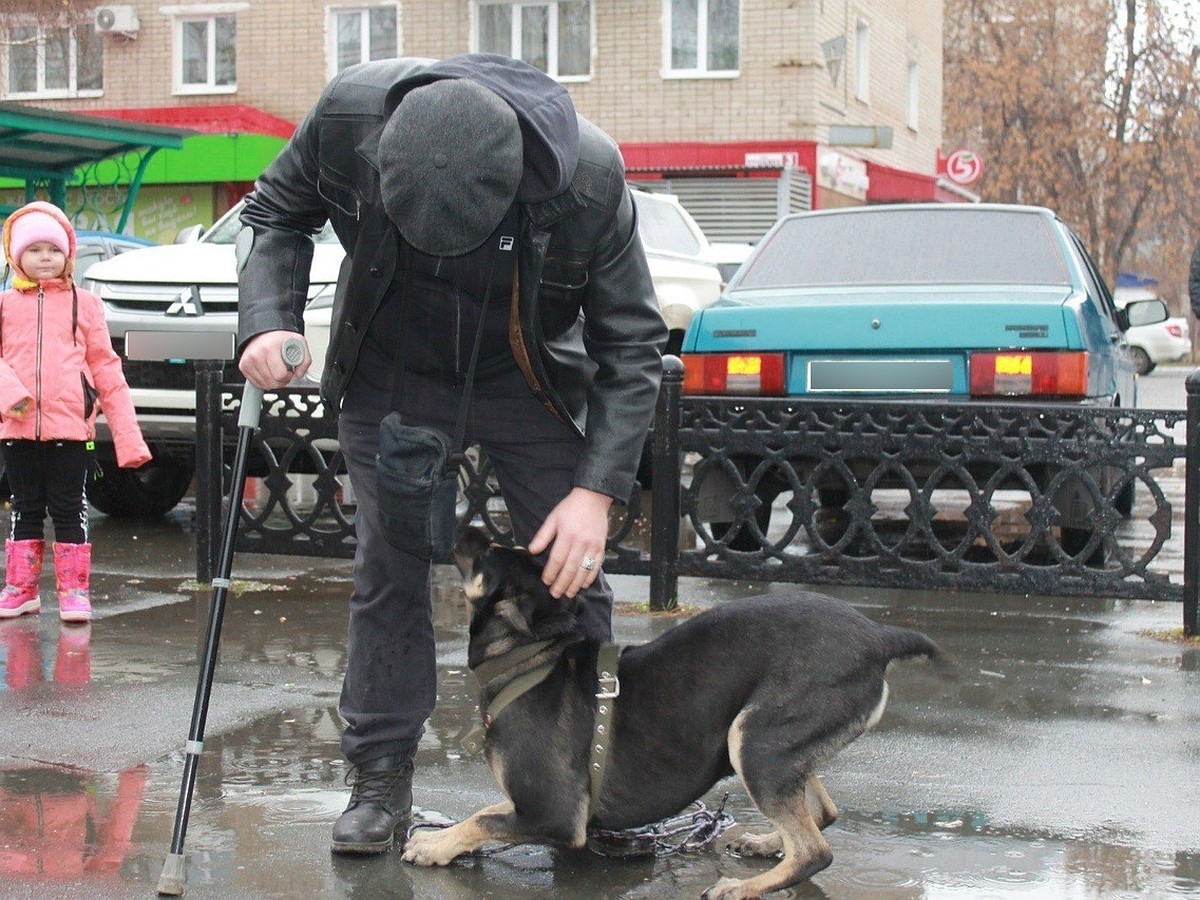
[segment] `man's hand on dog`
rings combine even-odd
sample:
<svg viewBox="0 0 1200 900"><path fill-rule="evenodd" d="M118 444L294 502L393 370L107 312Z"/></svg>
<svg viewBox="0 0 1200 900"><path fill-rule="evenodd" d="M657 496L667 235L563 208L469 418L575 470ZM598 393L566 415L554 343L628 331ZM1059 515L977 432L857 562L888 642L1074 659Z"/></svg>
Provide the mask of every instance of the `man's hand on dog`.
<svg viewBox="0 0 1200 900"><path fill-rule="evenodd" d="M612 503L612 497L577 486L553 509L528 546L530 553L536 556L550 549L543 571L543 582L548 585L552 596L574 598L579 591L591 585L599 575L604 556L608 532L608 510ZM594 565L589 569L583 565L585 559L593 559Z"/></svg>

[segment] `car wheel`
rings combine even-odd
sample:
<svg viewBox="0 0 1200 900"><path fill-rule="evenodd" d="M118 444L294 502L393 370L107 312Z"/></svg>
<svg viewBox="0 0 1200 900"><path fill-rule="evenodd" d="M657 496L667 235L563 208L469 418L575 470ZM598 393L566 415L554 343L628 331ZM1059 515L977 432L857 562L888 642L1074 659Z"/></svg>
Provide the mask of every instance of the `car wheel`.
<svg viewBox="0 0 1200 900"><path fill-rule="evenodd" d="M682 344L685 333L683 330L670 330L667 343L664 349L664 355L673 355L677 356L681 353Z"/></svg>
<svg viewBox="0 0 1200 900"><path fill-rule="evenodd" d="M1060 545L1062 549L1068 556L1079 557L1092 537L1092 529L1062 527L1060 537ZM1091 568L1103 568L1106 560L1105 544L1101 541L1086 559L1082 560L1084 566Z"/></svg>
<svg viewBox="0 0 1200 900"><path fill-rule="evenodd" d="M728 549L741 552L755 552L761 549L761 545L748 525L743 526L733 522L713 522L710 527L715 540L723 540L733 527L737 527L737 531L728 542ZM760 507L756 510L755 519L761 532L765 535L769 527L771 508L769 504Z"/></svg>
<svg viewBox="0 0 1200 900"><path fill-rule="evenodd" d="M1139 375L1145 375L1154 370L1156 365L1151 359L1146 350L1140 347L1134 346L1130 348L1136 371Z"/></svg>
<svg viewBox="0 0 1200 900"><path fill-rule="evenodd" d="M173 457L157 457L137 470L118 468L115 458L111 453L100 453L101 476L88 482L87 497L90 504L103 513L114 518L155 518L163 516L177 505L190 487L194 473L194 465L187 461Z"/></svg>

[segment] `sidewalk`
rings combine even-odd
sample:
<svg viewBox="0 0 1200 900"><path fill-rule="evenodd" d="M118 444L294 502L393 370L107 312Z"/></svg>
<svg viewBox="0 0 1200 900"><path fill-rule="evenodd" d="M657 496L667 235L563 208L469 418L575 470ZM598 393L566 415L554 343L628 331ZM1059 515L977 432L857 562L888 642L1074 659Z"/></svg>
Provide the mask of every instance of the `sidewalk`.
<svg viewBox="0 0 1200 900"><path fill-rule="evenodd" d="M924 629L961 663L961 678L944 683L925 665L900 663L890 670L891 701L880 727L841 753L820 774L843 815L827 832L834 864L794 894L801 897L868 898L1043 896L1200 897L1200 743L1200 647L1155 638L1179 627L1179 604L837 588L831 590L874 619ZM344 561L239 556L187 838L189 898L391 897L462 898L485 896L659 898L697 896L722 875L741 876L761 870L763 862L732 858L717 844L700 853L646 861L623 861L543 848L518 848L435 871L403 865L396 854L362 861L332 858L328 831L346 801L336 708L342 669L349 567ZM84 644L60 626L53 611L0 624L0 892L5 897L152 896L169 845L209 592L187 583L195 568L189 525L183 515L152 527L95 519L97 617ZM449 569L439 569L435 596L440 701L418 754L415 799L425 817L457 819L501 797L481 757L466 755L459 743L477 719L474 683L465 667L468 610ZM638 613L630 604L647 599L647 579L617 576L616 638L624 644L649 640L675 622ZM683 581L682 602L698 608L783 586ZM704 799L714 809L725 793L739 828L762 824L737 782L727 782ZM41 805L41 830L9 815L16 798Z"/></svg>

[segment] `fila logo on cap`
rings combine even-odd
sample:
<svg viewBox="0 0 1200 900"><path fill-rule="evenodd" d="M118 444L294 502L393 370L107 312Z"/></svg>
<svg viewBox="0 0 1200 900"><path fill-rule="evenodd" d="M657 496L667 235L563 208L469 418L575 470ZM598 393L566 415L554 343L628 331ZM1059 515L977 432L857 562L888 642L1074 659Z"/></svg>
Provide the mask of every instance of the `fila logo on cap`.
<svg viewBox="0 0 1200 900"><path fill-rule="evenodd" d="M513 248L515 240L513 236L501 236L499 246L499 250L504 251L511 251Z"/></svg>

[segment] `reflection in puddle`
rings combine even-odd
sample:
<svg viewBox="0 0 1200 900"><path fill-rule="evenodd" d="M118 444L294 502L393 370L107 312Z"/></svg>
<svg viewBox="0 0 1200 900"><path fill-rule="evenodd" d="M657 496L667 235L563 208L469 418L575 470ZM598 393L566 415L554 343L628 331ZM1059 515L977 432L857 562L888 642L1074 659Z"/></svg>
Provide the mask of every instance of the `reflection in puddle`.
<svg viewBox="0 0 1200 900"><path fill-rule="evenodd" d="M80 881L117 878L133 846L131 840L149 770L143 765L112 776L85 774L57 769L19 769L0 773L0 878L25 882Z"/></svg>
<svg viewBox="0 0 1200 900"><path fill-rule="evenodd" d="M91 678L91 628L90 624L63 626L43 632L39 616L18 620L0 621L0 691L22 692L46 683L77 687L89 684Z"/></svg>

